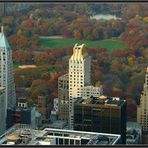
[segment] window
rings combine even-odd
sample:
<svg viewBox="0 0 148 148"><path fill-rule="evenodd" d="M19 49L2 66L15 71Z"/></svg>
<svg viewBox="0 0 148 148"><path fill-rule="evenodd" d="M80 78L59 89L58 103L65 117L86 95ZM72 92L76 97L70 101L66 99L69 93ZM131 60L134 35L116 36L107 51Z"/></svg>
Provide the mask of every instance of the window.
<svg viewBox="0 0 148 148"><path fill-rule="evenodd" d="M74 140L72 138L70 141L70 144L74 144Z"/></svg>

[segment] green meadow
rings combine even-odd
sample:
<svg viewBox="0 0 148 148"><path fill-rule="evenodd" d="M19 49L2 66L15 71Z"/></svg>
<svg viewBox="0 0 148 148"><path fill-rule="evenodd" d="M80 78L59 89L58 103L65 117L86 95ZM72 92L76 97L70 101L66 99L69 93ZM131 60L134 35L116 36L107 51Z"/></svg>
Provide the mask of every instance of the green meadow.
<svg viewBox="0 0 148 148"><path fill-rule="evenodd" d="M58 39L54 39L48 38L50 39L40 39L40 45L43 47L58 48L71 47L75 45L76 43L80 44L84 44L83 43L87 45L85 46L92 48L99 47L106 48L110 53L114 50L121 48L125 48L125 45L123 41L115 39L102 40L98 41L88 41L84 40L68 39L62 38Z"/></svg>

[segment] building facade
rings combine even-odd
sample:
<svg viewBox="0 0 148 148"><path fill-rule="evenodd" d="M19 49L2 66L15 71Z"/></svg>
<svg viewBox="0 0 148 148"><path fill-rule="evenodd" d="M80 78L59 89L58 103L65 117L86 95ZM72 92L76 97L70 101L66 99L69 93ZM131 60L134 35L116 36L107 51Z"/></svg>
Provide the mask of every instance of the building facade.
<svg viewBox="0 0 148 148"><path fill-rule="evenodd" d="M31 108L29 108L26 102L18 102L18 106L12 109L8 109L7 112L7 119L6 121L7 129L11 127L15 124L19 123L23 124L27 124L31 126L32 128L36 128L37 124L36 123L36 111L35 107Z"/></svg>
<svg viewBox="0 0 148 148"><path fill-rule="evenodd" d="M142 125L142 129L144 132L148 132L148 68L147 68L145 77L145 81L142 94L141 93L140 104L137 108L137 122L141 124Z"/></svg>
<svg viewBox="0 0 148 148"><path fill-rule="evenodd" d="M6 107L5 107L7 111L7 108L13 108L16 104L16 100L15 87L13 73L13 66L12 55L12 51L8 42L4 34L3 27L1 27L0 40L0 87L5 87Z"/></svg>
<svg viewBox="0 0 148 148"><path fill-rule="evenodd" d="M91 85L87 85L89 86L85 86L83 92L83 97L91 97L89 96L97 97L103 95L103 91L102 86L98 87L95 87Z"/></svg>
<svg viewBox="0 0 148 148"><path fill-rule="evenodd" d="M0 5L0 16L1 18L4 14L5 7L4 2L1 2Z"/></svg>
<svg viewBox="0 0 148 148"><path fill-rule="evenodd" d="M83 96L83 90L85 85L89 85L90 83L90 65L91 59L89 55L87 54L86 50L86 46L83 44L78 46L76 43L73 49L73 54L69 60L69 128L72 129L73 129L74 110L73 107L74 109L73 105L75 100L74 98L80 97Z"/></svg>
<svg viewBox="0 0 148 148"><path fill-rule="evenodd" d="M77 99L74 104L74 130L86 131L97 132L108 133L117 134L121 134L121 136L123 144L127 143L126 142L126 102L125 100L121 100L118 98L114 98L104 96L100 96L99 98L94 97L84 98L82 97Z"/></svg>
<svg viewBox="0 0 148 148"><path fill-rule="evenodd" d="M12 51L8 42L6 38L4 33L3 26L1 27L0 40L0 87L5 89L4 90L3 94L5 95L5 97L2 103L3 116L6 118L2 120L0 120L1 122L6 123L7 111L7 109L11 109L15 107L16 105L16 100L15 87L13 73L13 66L12 55ZM6 125L5 123L5 127L6 129Z"/></svg>
<svg viewBox="0 0 148 148"><path fill-rule="evenodd" d="M68 74L66 74L58 78L58 90L59 106L59 119L61 120L65 120L63 121L68 122L69 116L69 104L68 106L69 100L69 81Z"/></svg>
<svg viewBox="0 0 148 148"><path fill-rule="evenodd" d="M42 115L42 119L45 120L50 118L50 112L51 114L50 105L51 103L49 101L48 96L38 96L38 110L41 114Z"/></svg>
<svg viewBox="0 0 148 148"><path fill-rule="evenodd" d="M4 88L0 88L0 136L3 132L4 134L5 128L6 130L6 125L5 112L5 92Z"/></svg>
<svg viewBox="0 0 148 148"><path fill-rule="evenodd" d="M95 87L91 85L91 76L90 78L91 72L91 58L88 54L86 50L87 50L86 46L84 44L80 45L76 44L75 45L73 49L73 53L70 59L69 60L69 97L69 128L72 129L73 129L74 111L74 103L76 99L74 98L83 97L98 96L102 95L103 92L102 87Z"/></svg>
<svg viewBox="0 0 148 148"><path fill-rule="evenodd" d="M53 121L58 119L59 109L59 99L58 98L54 98L53 103L53 108L51 112L50 119Z"/></svg>

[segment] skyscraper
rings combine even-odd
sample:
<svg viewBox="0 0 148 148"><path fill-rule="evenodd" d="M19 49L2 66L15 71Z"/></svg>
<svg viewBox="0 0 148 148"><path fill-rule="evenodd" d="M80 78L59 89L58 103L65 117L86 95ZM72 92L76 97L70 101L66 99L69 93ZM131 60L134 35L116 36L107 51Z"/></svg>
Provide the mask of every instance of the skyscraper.
<svg viewBox="0 0 148 148"><path fill-rule="evenodd" d="M0 135L3 134L6 128L6 124L5 115L5 93L3 92L5 92L4 88L0 88Z"/></svg>
<svg viewBox="0 0 148 148"><path fill-rule="evenodd" d="M88 54L86 50L86 46L83 44L78 46L76 43L73 49L73 54L69 60L69 128L72 129L73 129L74 113L74 101L75 101L77 97L83 97L98 96L98 97L103 94L103 90L101 86L99 87L95 87L91 85L91 80L90 76L91 72L91 58Z"/></svg>
<svg viewBox="0 0 148 148"><path fill-rule="evenodd" d="M137 122L141 123L142 127L143 132L144 131L148 131L148 68L147 68L145 77L145 81L142 94L141 95L140 104L137 108Z"/></svg>
<svg viewBox="0 0 148 148"><path fill-rule="evenodd" d="M76 43L73 49L73 54L69 60L69 128L72 129L73 129L73 123L74 113L73 104L75 100L74 98L75 98L79 97L83 95L83 90L85 85L89 85L90 83L90 65L91 59L89 55L87 54L85 45L83 44L78 46Z"/></svg>
<svg viewBox="0 0 148 148"><path fill-rule="evenodd" d="M74 111L74 103L77 97L89 97L91 96L98 97L102 95L103 95L103 90L101 86L97 87L91 85L91 80L90 76L91 72L91 58L88 54L86 50L87 50L85 45L84 44L80 45L76 44L75 45L73 49L73 53L69 60L69 73L59 77L58 82L58 87L59 107L59 119L66 121L68 121L69 127L71 129L73 129Z"/></svg>
<svg viewBox="0 0 148 148"><path fill-rule="evenodd" d="M4 32L3 27L1 27L0 40L0 87L6 88L4 89L5 93L5 101L4 105L5 111L5 118L6 116L6 112L8 108L13 108L16 104L15 86L14 82L13 71L12 52L12 51L8 42L5 36Z"/></svg>

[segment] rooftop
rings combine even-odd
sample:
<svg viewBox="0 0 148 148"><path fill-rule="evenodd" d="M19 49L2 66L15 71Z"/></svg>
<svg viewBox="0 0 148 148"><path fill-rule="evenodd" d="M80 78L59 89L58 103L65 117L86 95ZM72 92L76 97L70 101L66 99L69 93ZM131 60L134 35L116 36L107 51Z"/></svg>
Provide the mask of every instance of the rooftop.
<svg viewBox="0 0 148 148"><path fill-rule="evenodd" d="M60 129L64 128L67 124L65 121L61 120L56 120L55 121L51 121L48 123L43 125L46 125L42 127L46 128L44 127L55 128Z"/></svg>
<svg viewBox="0 0 148 148"><path fill-rule="evenodd" d="M73 55L71 56L71 60L82 60L83 59L88 55L86 51L86 47L85 44L79 45L78 44L77 42L73 48Z"/></svg>
<svg viewBox="0 0 148 148"><path fill-rule="evenodd" d="M75 104L93 104L104 105L108 105L119 106L125 102L126 101L117 97L110 97L104 96L94 97L92 96L88 98L82 97L84 98L80 97L75 101Z"/></svg>
<svg viewBox="0 0 148 148"><path fill-rule="evenodd" d="M68 74L65 74L61 76L57 79L61 80L62 79L63 80L64 79L68 80L68 76L69 78Z"/></svg>
<svg viewBox="0 0 148 148"><path fill-rule="evenodd" d="M120 139L120 135L112 134L99 133L91 132L76 131L59 129L47 128L40 130L31 129L29 125L20 124L16 124L7 131L2 135L0 137L0 145L13 145L11 144L20 145L58 145L62 144L64 145L65 143L69 145L82 145L80 144L89 145L100 145L104 144L113 145L117 143Z"/></svg>

